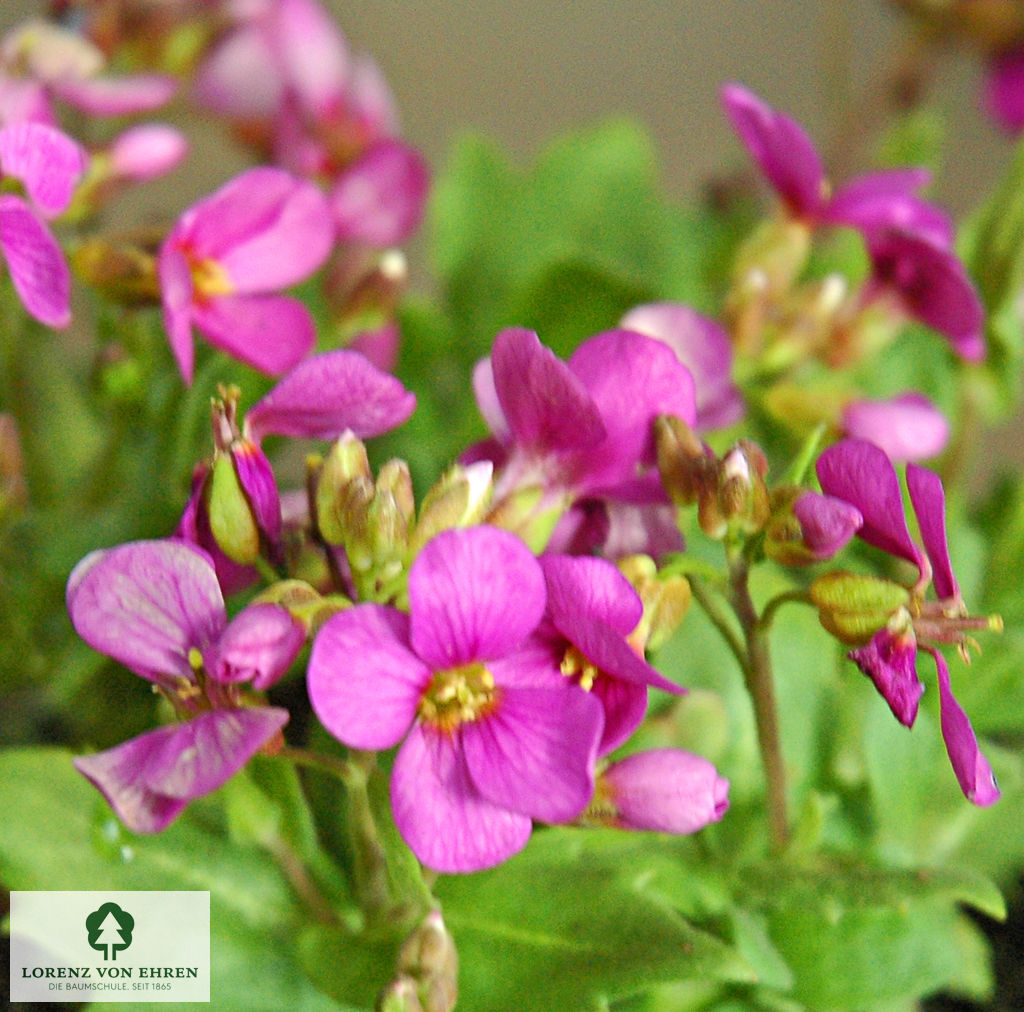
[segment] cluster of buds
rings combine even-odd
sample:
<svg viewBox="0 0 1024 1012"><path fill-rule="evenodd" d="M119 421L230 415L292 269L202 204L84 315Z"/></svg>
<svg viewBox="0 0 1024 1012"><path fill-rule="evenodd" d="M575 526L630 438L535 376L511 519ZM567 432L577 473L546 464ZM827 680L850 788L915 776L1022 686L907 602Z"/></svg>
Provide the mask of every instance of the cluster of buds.
<svg viewBox="0 0 1024 1012"><path fill-rule="evenodd" d="M767 461L762 450L753 442L741 439L721 459L699 440L685 421L673 416L661 416L654 422L659 471L664 487L674 502L680 506L698 505L698 524L706 535L717 540L752 534L762 530L769 517L769 497L766 483Z"/></svg>
<svg viewBox="0 0 1024 1012"><path fill-rule="evenodd" d="M393 459L383 464L374 480L365 445L349 431L336 440L324 457L313 456L307 461L310 501L315 504L316 532L328 547L343 548L352 588L359 600L385 602L403 599L408 565L427 541L442 530L480 523L490 502L492 465L488 462L453 466L425 496L417 512L410 472L405 461Z"/></svg>

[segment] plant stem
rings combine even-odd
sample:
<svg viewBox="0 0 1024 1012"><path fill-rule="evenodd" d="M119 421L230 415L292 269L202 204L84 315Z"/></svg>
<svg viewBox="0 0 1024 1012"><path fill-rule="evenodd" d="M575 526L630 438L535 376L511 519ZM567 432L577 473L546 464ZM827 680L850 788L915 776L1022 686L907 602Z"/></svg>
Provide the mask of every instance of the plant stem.
<svg viewBox="0 0 1024 1012"><path fill-rule="evenodd" d="M749 564L741 550L728 550L730 578L730 600L743 631L746 663L742 665L747 687L753 704L760 751L764 768L769 825L772 842L776 850L783 850L790 836L786 807L786 783L776 707L768 630L759 617L749 592Z"/></svg>

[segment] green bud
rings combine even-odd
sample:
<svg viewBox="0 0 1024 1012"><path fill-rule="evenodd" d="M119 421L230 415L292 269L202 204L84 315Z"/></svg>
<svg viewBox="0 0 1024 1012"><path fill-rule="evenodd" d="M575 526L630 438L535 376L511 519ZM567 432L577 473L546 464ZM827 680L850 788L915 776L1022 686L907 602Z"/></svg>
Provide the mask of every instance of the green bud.
<svg viewBox="0 0 1024 1012"><path fill-rule="evenodd" d="M484 518L487 523L509 530L518 535L536 555L544 551L558 522L571 506L571 499L567 494L553 499L546 496L545 490L540 486L531 486L518 489L500 501Z"/></svg>
<svg viewBox="0 0 1024 1012"><path fill-rule="evenodd" d="M298 579L277 581L254 598L252 603L269 603L279 605L287 609L294 619L302 623L308 635L312 636L329 617L351 606L351 602L345 597L337 594L324 596L317 592L310 584Z"/></svg>
<svg viewBox="0 0 1024 1012"><path fill-rule="evenodd" d="M664 488L677 505L685 506L696 502L705 488L714 481L715 460L705 449L696 435L681 418L661 415L655 420L654 427L658 469Z"/></svg>
<svg viewBox="0 0 1024 1012"><path fill-rule="evenodd" d="M398 977L390 983L380 995L375 1006L376 1012L425 1012L424 1005L420 1002L416 982L407 977Z"/></svg>
<svg viewBox="0 0 1024 1012"><path fill-rule="evenodd" d="M206 487L207 503L211 532L221 550L232 560L241 564L251 564L260 557L260 531L248 499L242 487L231 454L218 454L214 460Z"/></svg>
<svg viewBox="0 0 1024 1012"><path fill-rule="evenodd" d="M378 486L366 509L365 519L367 538L375 556L404 554L408 541L408 530L406 518L392 493Z"/></svg>
<svg viewBox="0 0 1024 1012"><path fill-rule="evenodd" d="M885 626L896 612L909 604L911 595L907 588L882 578L839 571L826 574L815 580L810 587L810 598L818 609L821 624L841 641L850 645L861 645L869 641L873 635Z"/></svg>
<svg viewBox="0 0 1024 1012"><path fill-rule="evenodd" d="M440 910L431 910L418 927L403 944L398 958L399 980L404 977L417 981L419 997L425 1012L451 1012L455 1007L457 996L458 959L454 942L445 925Z"/></svg>
<svg viewBox="0 0 1024 1012"><path fill-rule="evenodd" d="M683 576L659 576L654 562L649 556L636 555L623 558L616 565L631 583L643 602L643 615L637 627L629 636L630 642L640 650L656 650L670 639L682 621L690 605L692 595L689 581Z"/></svg>
<svg viewBox="0 0 1024 1012"><path fill-rule="evenodd" d="M407 522L411 522L415 513L415 504L412 480L408 464L402 459L393 459L388 461L380 468L375 485L378 492L387 491L392 495L402 515Z"/></svg>
<svg viewBox="0 0 1024 1012"><path fill-rule="evenodd" d="M436 534L447 529L470 526L481 521L490 503L492 488L491 477L494 470L490 462L480 462L468 466L456 465L443 475L440 481L427 492L420 509L420 514L412 539L412 549L417 551Z"/></svg>

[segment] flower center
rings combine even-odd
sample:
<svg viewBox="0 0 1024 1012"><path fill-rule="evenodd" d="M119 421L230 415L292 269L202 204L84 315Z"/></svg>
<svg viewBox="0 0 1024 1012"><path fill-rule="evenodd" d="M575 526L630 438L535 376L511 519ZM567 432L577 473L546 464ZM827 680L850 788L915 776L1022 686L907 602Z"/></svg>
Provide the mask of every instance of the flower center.
<svg viewBox="0 0 1024 1012"><path fill-rule="evenodd" d="M234 286L225 269L214 259L193 259L189 256L189 265L191 270L195 295L201 299L230 294L234 291Z"/></svg>
<svg viewBox="0 0 1024 1012"><path fill-rule="evenodd" d="M600 669L592 662L574 645L570 645L566 650L560 666L561 673L568 678L577 678L580 687L589 692L593 687L595 681L600 673Z"/></svg>
<svg viewBox="0 0 1024 1012"><path fill-rule="evenodd" d="M441 731L450 732L462 724L480 719L492 711L496 705L497 695L493 677L484 665L477 662L435 672L419 703L418 712L421 719Z"/></svg>

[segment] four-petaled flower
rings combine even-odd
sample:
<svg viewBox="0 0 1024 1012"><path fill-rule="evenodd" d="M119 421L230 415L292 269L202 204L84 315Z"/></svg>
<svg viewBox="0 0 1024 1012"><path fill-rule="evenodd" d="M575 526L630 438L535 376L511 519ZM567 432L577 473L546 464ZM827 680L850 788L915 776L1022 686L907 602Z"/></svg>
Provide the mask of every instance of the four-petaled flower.
<svg viewBox="0 0 1024 1012"><path fill-rule="evenodd" d="M289 717L287 710L262 704L260 695L285 673L304 643L306 630L282 607L272 604L250 604L229 622L212 562L202 550L182 541L142 541L87 556L70 575L67 592L68 609L77 633L93 648L109 656L150 682L171 704L180 722L150 731L106 751L76 759L75 767L99 789L126 826L138 833L157 833L173 821L190 801L220 787L262 749L272 749Z"/></svg>
<svg viewBox="0 0 1024 1012"><path fill-rule="evenodd" d="M526 846L534 819L551 823L569 822L583 812L593 793L595 762L603 724L601 703L564 676L549 653L530 641L546 609L545 579L540 563L515 535L491 526L442 531L421 550L409 573L409 614L374 604L360 604L331 617L322 627L313 645L308 672L309 694L316 714L330 732L350 747L369 750L388 749L402 742L392 769L391 794L396 824L409 846L425 865L442 872L470 872L498 864Z"/></svg>
<svg viewBox="0 0 1024 1012"><path fill-rule="evenodd" d="M827 449L818 459L817 472L823 491L856 507L863 521L857 533L865 542L914 565L920 575L909 596L909 603L896 609L883 627L848 655L871 679L901 724L913 726L923 690L915 669L918 645L933 657L937 666L942 736L957 779L966 797L979 806L993 804L1000 796L989 764L982 754L968 718L953 695L947 664L933 643L954 643L966 655L969 630L990 627L991 619L969 617L952 570L945 531L945 498L941 480L931 471L909 463L906 470L907 488L925 549L920 549L908 531L898 476L885 452L868 441L846 440ZM930 582L939 600L926 602L924 595Z"/></svg>
<svg viewBox="0 0 1024 1012"><path fill-rule="evenodd" d="M302 301L277 294L278 290L302 281L324 264L334 240L324 196L315 185L275 168L260 167L246 171L186 211L164 241L157 259L164 319L170 345L186 383L191 383L194 369L193 326L203 333L209 342L262 372L277 375L293 367L312 350L317 336L312 317Z"/></svg>

